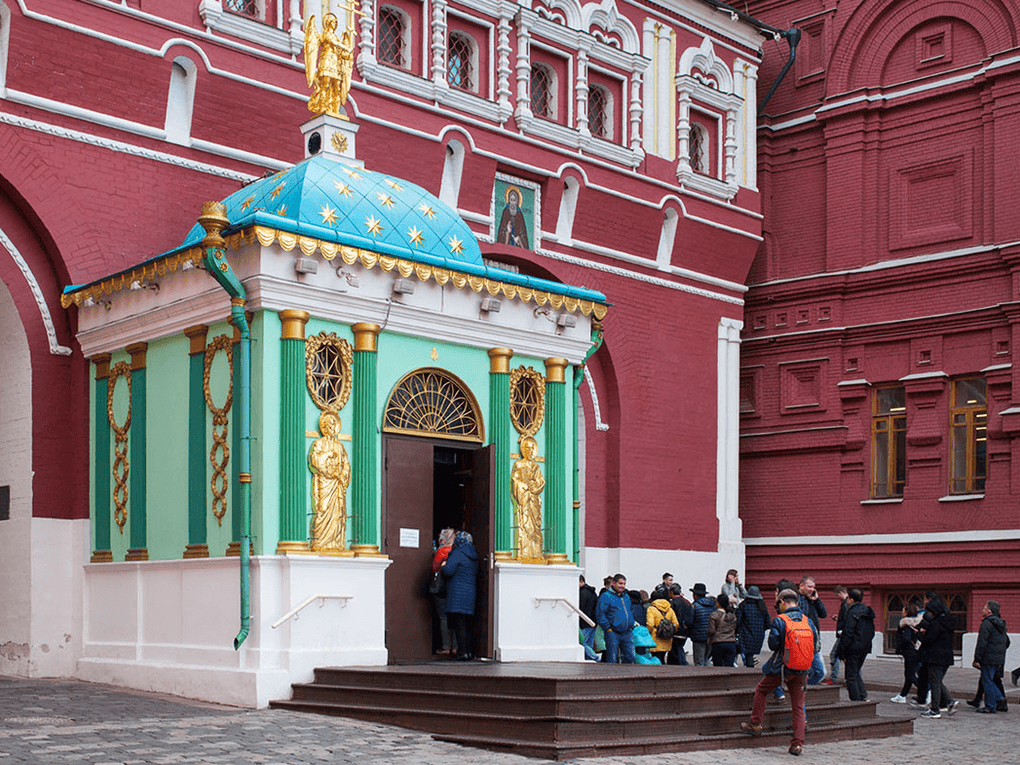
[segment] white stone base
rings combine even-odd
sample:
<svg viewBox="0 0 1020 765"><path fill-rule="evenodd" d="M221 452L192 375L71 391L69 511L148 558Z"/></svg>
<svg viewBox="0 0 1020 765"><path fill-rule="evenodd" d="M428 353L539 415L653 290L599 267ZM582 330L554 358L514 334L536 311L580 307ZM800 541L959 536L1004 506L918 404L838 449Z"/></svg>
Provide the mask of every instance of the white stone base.
<svg viewBox="0 0 1020 765"><path fill-rule="evenodd" d="M578 581L580 570L573 566L552 566L497 562L495 586L495 660L504 662L557 661L581 662L584 657L583 649L578 640L578 615L564 603L536 598L564 598L576 606L579 594Z"/></svg>
<svg viewBox="0 0 1020 765"><path fill-rule="evenodd" d="M311 681L315 666L386 664L387 654L384 642L384 575L389 559L300 556L259 556L251 558L251 632L237 652L232 645L240 627L239 558L227 558L92 564L85 565L83 651L76 675L81 679L167 693L245 707L263 708L273 699L290 697L290 683ZM309 598L321 595L347 595L350 599L316 598L297 614L273 629L272 625Z"/></svg>

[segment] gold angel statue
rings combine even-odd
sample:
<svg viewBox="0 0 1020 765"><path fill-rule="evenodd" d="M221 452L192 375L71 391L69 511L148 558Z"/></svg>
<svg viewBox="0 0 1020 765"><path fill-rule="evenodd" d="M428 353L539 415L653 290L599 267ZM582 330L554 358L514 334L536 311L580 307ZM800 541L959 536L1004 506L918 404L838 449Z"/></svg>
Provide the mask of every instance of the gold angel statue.
<svg viewBox="0 0 1020 765"><path fill-rule="evenodd" d="M511 475L512 498L516 509L516 521L518 529L518 558L524 561L531 562L543 561L543 554L541 496L545 483L540 466L535 459L537 452L537 443L532 436L526 436L520 440L521 458L514 463Z"/></svg>
<svg viewBox="0 0 1020 765"><path fill-rule="evenodd" d="M344 448L339 439L341 421L335 413L326 410L320 417L319 424L322 435L313 442L308 458L313 477L313 492L314 514L312 524L311 545L312 551L337 552L346 550L346 496L351 477L351 468Z"/></svg>
<svg viewBox="0 0 1020 765"><path fill-rule="evenodd" d="M353 64L354 38L354 19L356 12L351 4L347 28L337 36L338 18L334 13L327 13L322 19L322 33L317 32L315 15L310 16L306 25L304 48L306 79L313 92L308 104L309 111L319 114L326 114L343 118L341 109L346 102L350 88Z"/></svg>

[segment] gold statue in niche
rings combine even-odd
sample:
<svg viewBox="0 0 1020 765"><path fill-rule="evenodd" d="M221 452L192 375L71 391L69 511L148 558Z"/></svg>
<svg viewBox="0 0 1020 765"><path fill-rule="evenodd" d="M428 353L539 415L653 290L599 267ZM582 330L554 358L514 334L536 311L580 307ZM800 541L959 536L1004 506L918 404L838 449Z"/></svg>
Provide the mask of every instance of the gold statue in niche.
<svg viewBox="0 0 1020 765"><path fill-rule="evenodd" d="M354 19L356 12L352 2L349 8L347 29L337 36L338 18L334 13L326 13L322 22L322 33L317 32L315 15L310 16L306 26L304 47L306 79L308 86L313 87L313 93L308 104L309 111L319 114L326 114L345 119L341 111L347 99L350 88L353 66L354 36Z"/></svg>
<svg viewBox="0 0 1020 765"><path fill-rule="evenodd" d="M537 443L532 436L525 436L520 441L521 458L515 461L511 475L512 498L514 502L518 532L518 558L525 562L544 562L543 553L541 496L545 483L540 466L535 458L537 454Z"/></svg>
<svg viewBox="0 0 1020 765"><path fill-rule="evenodd" d="M326 411L319 417L319 427L322 435L313 442L308 458L313 477L312 487L314 509L311 538L311 549L316 552L333 553L342 553L346 551L346 497L351 477L351 468L344 448L339 439L341 420L334 412Z"/></svg>

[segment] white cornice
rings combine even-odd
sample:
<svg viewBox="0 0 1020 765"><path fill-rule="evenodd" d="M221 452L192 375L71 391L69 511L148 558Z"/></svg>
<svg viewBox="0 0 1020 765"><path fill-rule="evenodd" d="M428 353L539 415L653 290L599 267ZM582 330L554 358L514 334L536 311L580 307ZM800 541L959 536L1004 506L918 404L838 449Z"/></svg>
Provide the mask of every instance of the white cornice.
<svg viewBox="0 0 1020 765"><path fill-rule="evenodd" d="M746 537L742 540L746 546L795 546L799 548L856 545L909 544L930 544L934 543L957 544L969 542L1004 541L1020 540L1020 529L1006 529L1002 530L965 530L945 532L874 534L840 536L818 536L814 535L754 538Z"/></svg>

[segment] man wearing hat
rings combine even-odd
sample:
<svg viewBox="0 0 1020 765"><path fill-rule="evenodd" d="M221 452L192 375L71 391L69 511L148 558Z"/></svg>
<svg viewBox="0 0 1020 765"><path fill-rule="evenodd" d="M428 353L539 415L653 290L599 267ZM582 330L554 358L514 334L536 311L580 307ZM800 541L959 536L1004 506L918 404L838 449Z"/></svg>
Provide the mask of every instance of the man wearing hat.
<svg viewBox="0 0 1020 765"><path fill-rule="evenodd" d="M746 592L746 598L741 602L737 612L739 644L745 667L752 668L756 666L756 656L762 649L764 638L770 623L769 611L757 586L749 586Z"/></svg>
<svg viewBox="0 0 1020 765"><path fill-rule="evenodd" d="M715 598L707 596L706 584L698 582L690 589L695 599L692 605L693 615L692 624L688 634L692 642L694 662L695 666L709 666L708 637L708 626L711 614L716 608Z"/></svg>

